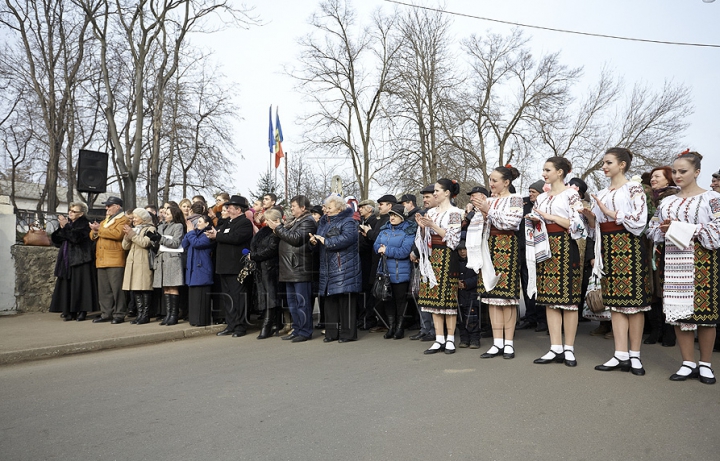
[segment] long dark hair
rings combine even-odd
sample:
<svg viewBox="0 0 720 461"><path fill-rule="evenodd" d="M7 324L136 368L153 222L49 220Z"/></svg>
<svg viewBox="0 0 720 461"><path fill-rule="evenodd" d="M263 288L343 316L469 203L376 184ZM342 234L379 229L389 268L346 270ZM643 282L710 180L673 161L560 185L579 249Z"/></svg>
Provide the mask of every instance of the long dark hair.
<svg viewBox="0 0 720 461"><path fill-rule="evenodd" d="M187 230L186 219L184 214L179 207L170 206L168 209L172 218L172 223L178 223L182 225L183 233L183 237Z"/></svg>

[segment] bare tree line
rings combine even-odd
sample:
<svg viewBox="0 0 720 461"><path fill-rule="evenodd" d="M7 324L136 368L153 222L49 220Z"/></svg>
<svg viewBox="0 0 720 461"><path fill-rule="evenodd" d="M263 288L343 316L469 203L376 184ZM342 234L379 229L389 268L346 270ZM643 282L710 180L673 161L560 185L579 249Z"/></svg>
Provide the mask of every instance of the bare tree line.
<svg viewBox="0 0 720 461"><path fill-rule="evenodd" d="M327 193L328 184L313 177L349 171L352 164L353 179L361 198L366 199L371 185L395 194L416 190L442 177L458 178L467 190L475 184L487 184L488 174L494 167L510 163L524 173L522 180L526 185L540 177L539 161L556 154L572 160L575 175L598 187L600 162L605 149L617 145L629 148L636 154L633 172L664 164L679 147L693 107L689 89L681 83L666 82L662 88L653 88L643 83L627 85L612 71L605 68L591 87L583 89L580 84L584 69L563 64L559 51L535 56L530 47L530 39L517 30L506 35L489 33L456 39L452 32L452 21L441 13L411 8L377 11L365 21L358 17L349 0L322 0L310 22L313 31L301 40L300 65L290 73L297 79L299 90L312 102L303 118L305 137L302 150L352 160L327 171L327 162L308 160L301 164L295 178L303 178L304 184L289 184L290 190L308 190L314 183L324 188L314 194Z"/></svg>
<svg viewBox="0 0 720 461"><path fill-rule="evenodd" d="M38 209L55 210L58 205L57 185L68 185L68 203L76 196L74 181L78 150L84 148L109 152L111 165L109 184L117 184L129 208L137 205L138 187L145 186L144 194L151 205L168 198L172 189L178 186L184 195L193 190L225 187L229 179L223 168L237 152L231 136L236 109L229 95L233 94L219 70L212 65L211 57L194 49L189 39L189 33L218 30L215 25L246 28L259 23L248 6L235 6L228 0L2 0L0 7L0 25L6 32L7 41L0 51L0 141L7 170L2 179L36 181L45 183Z"/></svg>

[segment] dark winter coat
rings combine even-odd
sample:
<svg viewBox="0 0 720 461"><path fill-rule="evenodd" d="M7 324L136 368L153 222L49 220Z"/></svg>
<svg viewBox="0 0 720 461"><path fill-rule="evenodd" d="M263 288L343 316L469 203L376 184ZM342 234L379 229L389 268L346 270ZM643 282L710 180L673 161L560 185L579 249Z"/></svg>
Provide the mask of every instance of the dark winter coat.
<svg viewBox="0 0 720 461"><path fill-rule="evenodd" d="M472 269L467 267L467 259L458 258L460 267L459 278L460 281L464 282L466 288L462 289L458 288L458 302L460 306L467 307L471 307L478 304L477 295L477 290L478 274Z"/></svg>
<svg viewBox="0 0 720 461"><path fill-rule="evenodd" d="M320 267L319 290L320 297L344 293L353 293L360 292L362 288L362 278L358 248L358 222L353 219L353 212L352 208L347 208L335 216L323 215L318 225L317 234L325 238L324 244L317 242L316 251L320 251Z"/></svg>
<svg viewBox="0 0 720 461"><path fill-rule="evenodd" d="M280 241L271 228L264 226L258 231L253 238L250 248L250 258L257 263L257 269L255 273L255 281L258 291L258 310L263 311L267 308L273 308L277 307L277 300L279 269L279 261L278 250Z"/></svg>
<svg viewBox="0 0 720 461"><path fill-rule="evenodd" d="M204 234L204 230L194 229L187 233L182 240L182 246L186 253L185 284L189 286L201 286L212 285L214 280L213 276L214 272L213 270L212 253L215 243Z"/></svg>
<svg viewBox="0 0 720 461"><path fill-rule="evenodd" d="M158 250L155 260L153 284L154 288L183 286L184 282L185 265L184 253L166 251ZM185 225L173 222L169 223L166 222L159 224L157 232L161 237L159 244L169 249L181 249Z"/></svg>
<svg viewBox="0 0 720 461"><path fill-rule="evenodd" d="M413 245L417 227L416 223L405 220L395 227L389 222L384 225L374 243L374 250L376 254L382 244L386 246L385 252L390 280L391 283L398 283L409 282L412 269L412 264L409 258ZM382 263L381 257L376 269L378 273L383 272Z"/></svg>
<svg viewBox="0 0 720 461"><path fill-rule="evenodd" d="M279 245L279 278L280 282L294 283L299 282L313 282L314 273L312 250L309 245L309 234L316 234L317 225L311 214L307 213L299 218L289 221L284 225L280 225L273 230L280 240Z"/></svg>
<svg viewBox="0 0 720 461"><path fill-rule="evenodd" d="M279 262L279 246L280 240L269 227L265 226L258 231L253 238L250 245L250 256L252 260L256 262L259 270L278 270Z"/></svg>
<svg viewBox="0 0 720 461"><path fill-rule="evenodd" d="M64 227L59 228L51 234L51 239L54 244L60 247L58 254L55 270L55 276L65 276L69 267L77 266L93 261L94 253L93 243L90 237L90 228L88 219L83 215L73 221L69 221Z"/></svg>
<svg viewBox="0 0 720 461"><path fill-rule="evenodd" d="M216 240L217 244L215 273L222 275L238 274L242 267L242 258L244 249L248 249L253 235L253 226L249 219L242 214L231 220L229 219L217 228Z"/></svg>

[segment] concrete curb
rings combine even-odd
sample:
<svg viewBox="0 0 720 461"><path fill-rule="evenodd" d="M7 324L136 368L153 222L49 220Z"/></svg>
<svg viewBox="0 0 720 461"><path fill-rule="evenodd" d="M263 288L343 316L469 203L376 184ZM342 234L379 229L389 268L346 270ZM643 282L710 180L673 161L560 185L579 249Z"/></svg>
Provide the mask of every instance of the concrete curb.
<svg viewBox="0 0 720 461"><path fill-rule="evenodd" d="M139 335L80 342L54 346L47 346L7 352L0 352L0 366L24 362L58 357L68 355L104 350L163 342L209 335L224 330L225 324L202 327L193 327L184 329L149 333Z"/></svg>

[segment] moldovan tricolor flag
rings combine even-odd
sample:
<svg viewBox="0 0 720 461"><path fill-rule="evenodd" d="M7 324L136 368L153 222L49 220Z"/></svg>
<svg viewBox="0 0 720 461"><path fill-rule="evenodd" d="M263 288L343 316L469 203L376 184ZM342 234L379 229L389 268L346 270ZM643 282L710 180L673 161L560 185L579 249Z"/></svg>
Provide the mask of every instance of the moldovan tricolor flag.
<svg viewBox="0 0 720 461"><path fill-rule="evenodd" d="M283 141L283 137L282 130L279 118L279 113L276 107L276 117L274 139L275 165L276 170L280 164L280 159L284 157L281 142Z"/></svg>

